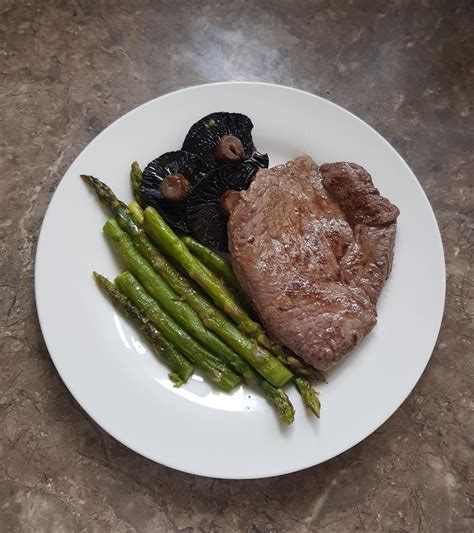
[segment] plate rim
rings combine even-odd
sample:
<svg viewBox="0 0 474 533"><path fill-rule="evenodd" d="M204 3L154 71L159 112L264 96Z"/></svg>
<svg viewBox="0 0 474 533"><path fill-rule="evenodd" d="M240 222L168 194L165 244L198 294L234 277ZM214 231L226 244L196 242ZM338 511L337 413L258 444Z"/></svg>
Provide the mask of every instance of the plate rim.
<svg viewBox="0 0 474 533"><path fill-rule="evenodd" d="M158 464L189 474L220 479L264 479L292 473L314 467L340 455L362 442L391 418L408 398L423 375L431 358L438 339L445 311L446 297L446 261L440 229L432 205L421 184L415 174L395 147L372 126L347 109L326 98L302 89L274 83L255 81L228 81L198 84L184 87L160 95L134 107L114 120L109 124L83 147L64 172L53 194L50 199L42 221L38 237L35 258L34 287L35 302L40 329L50 357L57 372L66 387L83 412L99 426L116 440L134 452ZM110 128L136 111L152 104L158 100L163 100L170 96L204 88L229 85L249 86L259 86L279 89L315 98L348 114L354 119L375 134L377 138L391 149L411 176L426 202L432 225L435 229L435 237L437 252L440 256L440 278L438 287L441 291L440 311L438 321L433 330L433 339L428 357L419 374L412 382L406 395L404 394L397 406L387 415L383 416L355 442L344 447L336 453L329 453L321 459L291 468L281 468L267 474L258 474L254 476L244 475L212 475L198 468L194 469L181 467L168 461L158 460L147 453L140 451L125 438L116 436L115 430L109 428L107 422L100 421L84 407L68 378L60 370L59 358L54 355L50 347L52 343L45 331L41 299L39 295L40 282L37 265L43 255L43 245L45 229L52 211L51 207L57 192L64 184L64 179L69 169L89 146L107 132Z"/></svg>

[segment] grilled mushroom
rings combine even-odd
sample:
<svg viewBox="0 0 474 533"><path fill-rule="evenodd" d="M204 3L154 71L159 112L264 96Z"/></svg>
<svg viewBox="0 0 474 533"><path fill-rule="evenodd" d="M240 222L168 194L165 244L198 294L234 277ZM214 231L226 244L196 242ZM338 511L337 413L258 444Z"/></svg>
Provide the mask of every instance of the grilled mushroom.
<svg viewBox="0 0 474 533"><path fill-rule="evenodd" d="M217 112L206 116L194 124L190 129L184 141L182 149L197 154L209 165L218 166L241 163L252 155L255 150L251 133L253 126L252 121L245 115L237 113Z"/></svg>
<svg viewBox="0 0 474 533"><path fill-rule="evenodd" d="M144 170L138 193L140 201L143 207L150 205L157 209L172 227L183 232L188 232L188 227L186 221L186 211L185 206L187 198L193 185L197 183L208 172L209 168L197 155L184 151L175 151L166 153L150 162Z"/></svg>
<svg viewBox="0 0 474 533"><path fill-rule="evenodd" d="M186 210L188 225L191 231L199 241L220 251L227 251L227 221L231 211L238 201L241 191L248 187L259 168L268 167L268 155L258 153L239 165L225 165L210 172L193 187L188 197Z"/></svg>

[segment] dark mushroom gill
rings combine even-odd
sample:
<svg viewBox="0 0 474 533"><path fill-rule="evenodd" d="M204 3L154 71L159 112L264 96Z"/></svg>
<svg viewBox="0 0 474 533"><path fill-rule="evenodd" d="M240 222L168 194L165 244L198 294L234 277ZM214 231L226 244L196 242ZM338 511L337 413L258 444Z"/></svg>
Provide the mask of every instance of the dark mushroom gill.
<svg viewBox="0 0 474 533"><path fill-rule="evenodd" d="M196 122L189 130L184 141L182 149L197 154L209 165L216 166L239 163L251 156L255 150L251 133L254 125L248 116L238 113L219 112L210 114Z"/></svg>
<svg viewBox="0 0 474 533"><path fill-rule="evenodd" d="M268 167L268 156L264 154L258 154L239 165L228 165L217 168L206 175L191 191L188 197L186 210L188 225L192 233L199 241L220 251L227 251L227 229L228 211L238 201L237 192L248 188L255 174L259 168Z"/></svg>
<svg viewBox="0 0 474 533"><path fill-rule="evenodd" d="M165 153L149 163L144 170L138 193L141 207L152 206L160 212L170 226L182 232L188 232L186 217L185 201L192 186L199 182L208 171L208 166L195 154L183 151L174 151Z"/></svg>

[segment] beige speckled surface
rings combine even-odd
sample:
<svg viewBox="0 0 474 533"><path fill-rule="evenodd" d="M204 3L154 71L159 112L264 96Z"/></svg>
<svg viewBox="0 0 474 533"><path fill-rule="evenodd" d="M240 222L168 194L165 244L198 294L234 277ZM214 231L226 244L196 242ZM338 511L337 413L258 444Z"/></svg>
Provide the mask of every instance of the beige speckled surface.
<svg viewBox="0 0 474 533"><path fill-rule="evenodd" d="M364 1L235 1L223 2L48 0L32 2L4 0L0 3L0 165L1 305L0 392L0 532L138 531L317 531L325 533L352 531L461 532L473 530L472 499L473 318L474 314L473 247L473 164L474 10L471 1L378 2ZM447 305L439 340L428 368L410 398L375 434L342 456L317 467L288 476L257 481L216 481L175 472L134 454L96 427L75 403L55 371L44 344L36 316L33 283L35 249L40 225L49 201L64 171L85 145L110 122L142 102L181 86L227 79L268 81L295 86L324 96L353 111L381 132L406 158L430 198L441 229L447 261Z"/></svg>

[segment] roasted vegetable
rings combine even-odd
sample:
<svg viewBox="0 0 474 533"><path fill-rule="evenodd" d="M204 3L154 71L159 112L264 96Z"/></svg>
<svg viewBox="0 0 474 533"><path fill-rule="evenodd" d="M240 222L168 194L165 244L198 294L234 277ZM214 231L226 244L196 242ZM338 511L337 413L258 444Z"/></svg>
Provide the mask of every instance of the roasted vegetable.
<svg viewBox="0 0 474 533"><path fill-rule="evenodd" d="M143 333L146 338L149 342L154 352L172 371L169 376L177 387L186 382L193 372L193 366L177 349L172 343L168 341L146 316L126 297L119 291L111 281L96 272L93 272L96 281L110 299L116 309L120 311L125 317L131 319Z"/></svg>
<svg viewBox="0 0 474 533"><path fill-rule="evenodd" d="M152 266L140 253L134 245L132 240L120 227L118 222L114 219L110 219L104 226L104 233L111 243L113 248L148 292L167 313L184 329L197 340L211 353L226 361L234 355L228 346L217 336L207 328L199 316L180 295L173 291L160 274L155 271ZM136 224L136 228L133 232L136 242L140 240L144 250L148 249L151 253L152 244L148 242L142 230Z"/></svg>
<svg viewBox="0 0 474 533"><path fill-rule="evenodd" d="M206 350L175 322L171 318L147 292L130 272L124 272L115 278L115 283L119 289L140 311L162 334L171 343L191 361L196 367L200 369L209 380L224 391L229 392L242 382L240 378L223 362Z"/></svg>
<svg viewBox="0 0 474 533"><path fill-rule="evenodd" d="M185 201L192 186L202 179L209 170L208 166L195 154L183 151L166 152L148 164L139 183L137 194L140 204L144 207L151 205L158 210L172 227L186 233L188 229L186 222ZM136 180L134 181L132 175L132 183L136 189Z"/></svg>
<svg viewBox="0 0 474 533"><path fill-rule="evenodd" d="M255 150L251 133L253 126L252 121L245 115L238 113L217 112L206 116L195 123L190 129L184 141L182 149L197 154L211 166L217 166L242 162L253 154Z"/></svg>
<svg viewBox="0 0 474 533"><path fill-rule="evenodd" d="M250 158L240 165L228 165L215 169L202 178L197 185L193 187L187 200L186 208L187 222L192 234L201 242L220 251L227 251L227 222L230 211L238 200L239 196L238 192L247 188L258 169L268 166L268 155L256 153L254 157Z"/></svg>
<svg viewBox="0 0 474 533"><path fill-rule="evenodd" d="M236 296L239 301L249 314L255 314L250 300L241 286L234 273L231 264L229 260L223 258L220 254L205 246L189 236L184 236L182 240L191 253L195 256L211 271L219 276L223 280L226 285Z"/></svg>
<svg viewBox="0 0 474 533"><path fill-rule="evenodd" d="M130 176L131 183L134 196L137 202L139 199L139 190L141 181L143 177L143 174L138 162L135 161L131 163Z"/></svg>

